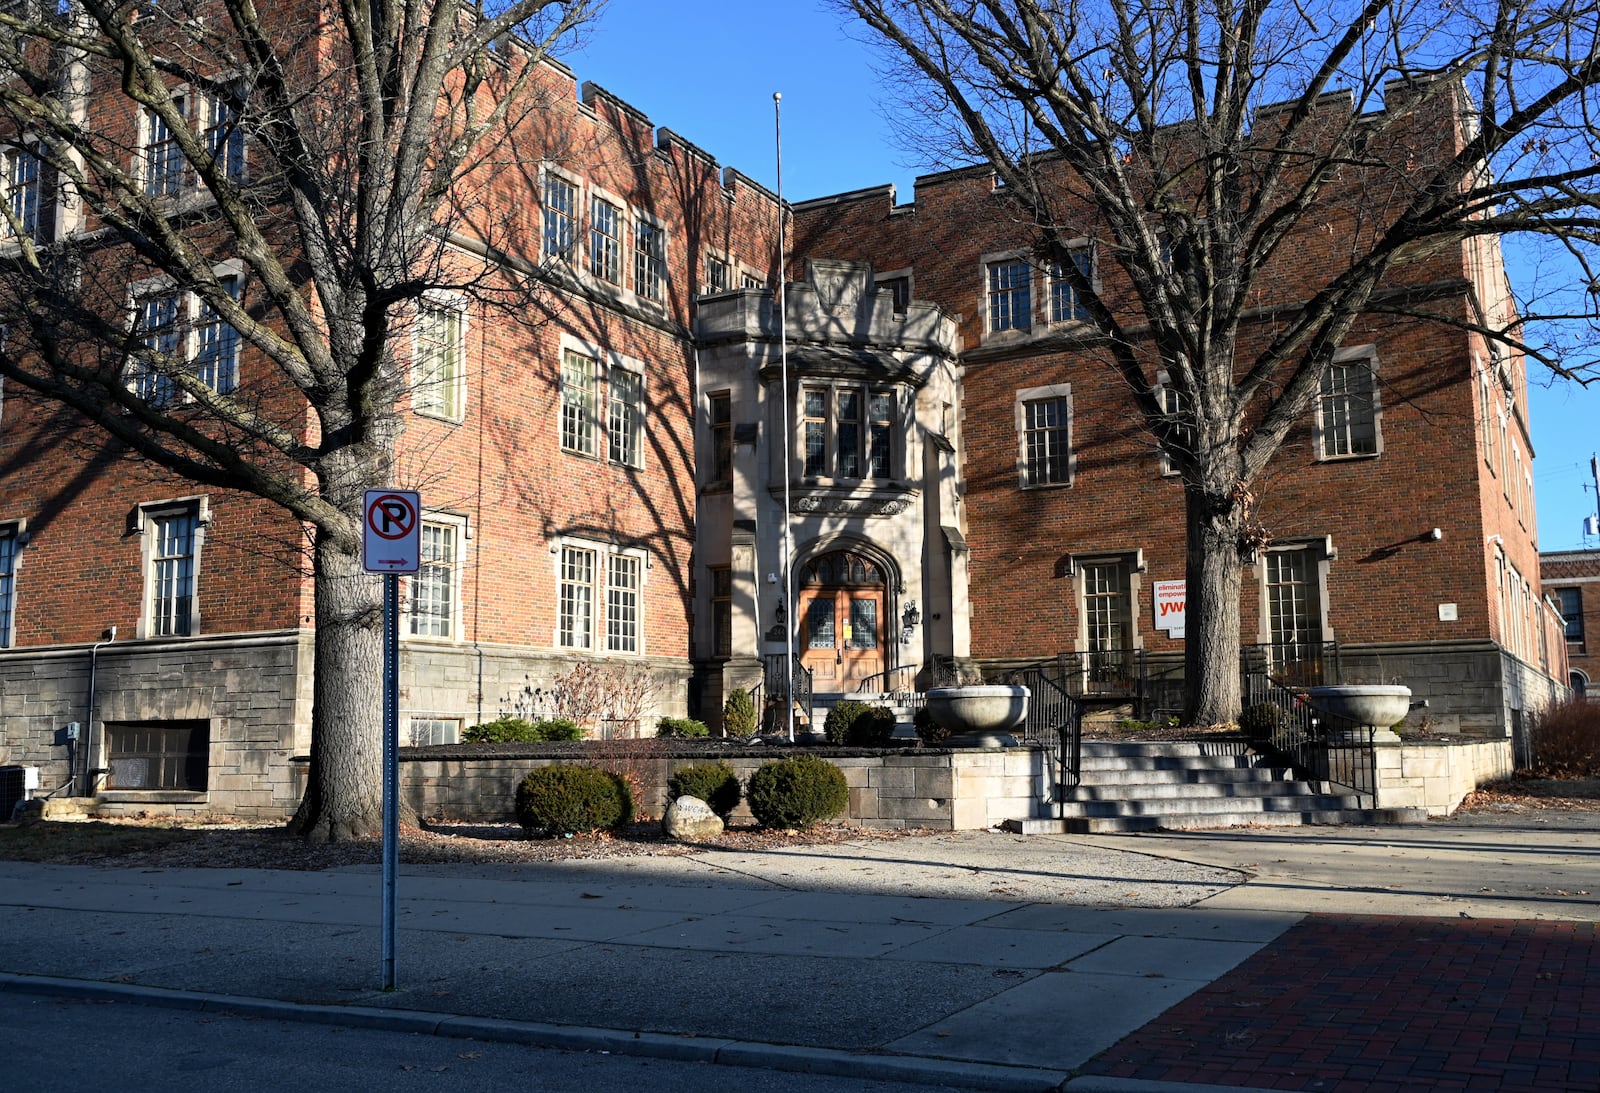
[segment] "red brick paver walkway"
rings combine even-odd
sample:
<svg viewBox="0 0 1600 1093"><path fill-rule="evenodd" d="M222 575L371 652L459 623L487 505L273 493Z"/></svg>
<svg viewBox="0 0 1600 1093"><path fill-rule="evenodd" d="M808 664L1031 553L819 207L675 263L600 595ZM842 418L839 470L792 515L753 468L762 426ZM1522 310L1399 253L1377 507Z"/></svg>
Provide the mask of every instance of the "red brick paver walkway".
<svg viewBox="0 0 1600 1093"><path fill-rule="evenodd" d="M1600 926L1596 923L1317 915L1309 917L1227 975L1121 1041L1083 1069L1086 1074L1333 1093L1398 1093L1448 1091L1598 1093L1600 1084Z"/></svg>

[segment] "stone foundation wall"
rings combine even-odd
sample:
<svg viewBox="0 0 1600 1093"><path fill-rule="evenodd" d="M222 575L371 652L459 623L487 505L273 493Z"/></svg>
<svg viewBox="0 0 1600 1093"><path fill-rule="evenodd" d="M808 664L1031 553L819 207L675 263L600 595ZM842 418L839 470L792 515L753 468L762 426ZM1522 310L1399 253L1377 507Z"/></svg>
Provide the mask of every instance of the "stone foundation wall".
<svg viewBox="0 0 1600 1093"><path fill-rule="evenodd" d="M103 644L94 655L94 711L89 711L90 646L12 650L0 655L0 763L38 766L41 770L40 796L64 785L70 777L66 725L92 723L92 733L79 732L90 749L90 768L107 768L105 725L134 722L205 721L209 753L205 791L103 789L94 808L101 815L152 813L190 815L222 814L251 818L279 818L291 814L303 793L303 769L290 764L291 756L308 751L311 701L311 632L290 632Z"/></svg>
<svg viewBox="0 0 1600 1093"><path fill-rule="evenodd" d="M1039 748L948 750L931 749L896 752L858 752L830 749L806 749L842 768L850 791L848 818L873 827L929 827L936 830L984 829L1006 819L1036 815L1048 787L1044 784L1051 767ZM493 822L512 821L516 784L532 769L572 759L536 757L435 758L401 754L401 794L422 817ZM659 817L666 807L666 781L676 768L723 758L744 781L761 763L780 756L773 753L743 753L701 757L651 758L633 762L645 789L641 811ZM734 813L734 822L753 821L743 802Z"/></svg>
<svg viewBox="0 0 1600 1093"><path fill-rule="evenodd" d="M1448 815L1458 807L1465 796L1482 784L1510 776L1513 769L1511 740L1467 742L1380 744L1375 748L1380 805L1385 808L1420 808L1435 816Z"/></svg>

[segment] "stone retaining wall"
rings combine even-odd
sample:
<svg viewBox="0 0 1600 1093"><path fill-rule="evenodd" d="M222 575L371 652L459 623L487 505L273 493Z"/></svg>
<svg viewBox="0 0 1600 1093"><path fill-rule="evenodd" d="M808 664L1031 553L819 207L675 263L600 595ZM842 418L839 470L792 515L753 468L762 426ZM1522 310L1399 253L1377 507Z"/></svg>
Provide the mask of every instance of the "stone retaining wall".
<svg viewBox="0 0 1600 1093"><path fill-rule="evenodd" d="M894 752L812 748L805 750L841 767L850 790L848 818L872 827L929 827L936 830L984 829L1009 818L1035 815L1048 788L1049 758L1037 748L949 750L916 749ZM512 819L516 784L533 768L573 760L567 757L501 756L477 758L438 758L402 749L400 778L405 801L423 817L503 823ZM638 772L643 789L642 811L659 817L666 807L666 781L677 767L723 759L744 781L761 763L780 756L770 751L695 756L634 758L629 765ZM734 822L752 822L747 807L742 803L734 814Z"/></svg>
<svg viewBox="0 0 1600 1093"><path fill-rule="evenodd" d="M1512 740L1502 740L1385 744L1375 746L1380 805L1385 808L1423 808L1431 815L1447 815L1457 808L1465 796L1482 784L1509 777L1513 771Z"/></svg>

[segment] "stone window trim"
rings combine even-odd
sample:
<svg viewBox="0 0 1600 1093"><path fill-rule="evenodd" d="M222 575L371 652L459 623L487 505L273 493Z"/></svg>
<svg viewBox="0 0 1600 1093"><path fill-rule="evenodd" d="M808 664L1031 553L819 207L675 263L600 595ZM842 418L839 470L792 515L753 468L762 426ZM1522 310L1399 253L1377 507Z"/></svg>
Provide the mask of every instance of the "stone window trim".
<svg viewBox="0 0 1600 1093"><path fill-rule="evenodd" d="M207 89L180 83L168 92L186 123L213 158L223 159L223 175L238 183L246 178L247 143L239 123L238 103L230 101L226 79ZM184 155L172 130L154 108L146 106L138 110L138 145L134 154L133 177L147 196L159 200L178 200L206 191L190 159Z"/></svg>
<svg viewBox="0 0 1600 1093"><path fill-rule="evenodd" d="M203 547L207 529L213 520L208 495L191 495L138 504L130 515L129 530L140 538L141 602L135 636L141 639L198 637L201 633L200 590L202 586ZM155 564L153 536L162 518L185 514L194 516L194 530L190 552L189 609L186 621L187 633L178 635L155 634L155 621L153 616Z"/></svg>
<svg viewBox="0 0 1600 1093"><path fill-rule="evenodd" d="M27 517L0 521L0 544L4 544L4 564L0 566L0 614L0 648L9 648L15 645L15 611L17 599L19 575L24 554L31 537L27 529Z"/></svg>
<svg viewBox="0 0 1600 1093"><path fill-rule="evenodd" d="M654 561L647 548L579 536L558 535L550 540L549 551L556 594L554 627L551 634L551 646L587 656L624 658L631 661L647 657L647 588ZM607 579L611 569L610 561L613 555L627 556L636 562L637 586L632 590L636 596L636 648L626 652L607 649L608 640L606 610L610 598ZM567 617L563 590L569 584L563 571L569 550L589 555L587 616L581 633L573 632Z"/></svg>
<svg viewBox="0 0 1600 1093"><path fill-rule="evenodd" d="M1271 553L1304 551L1315 565L1315 582L1320 618L1321 645L1326 645L1336 640L1330 617L1328 589L1328 579L1332 563L1338 560L1338 550L1331 535L1317 536L1288 536L1274 541L1245 559L1245 565L1255 567L1259 601L1258 624L1256 644L1266 646L1272 642L1268 586L1268 569L1264 555Z"/></svg>
<svg viewBox="0 0 1600 1093"><path fill-rule="evenodd" d="M668 222L642 208L631 207L627 224L633 235L630 241L632 286L636 299L642 304L659 307L665 307L669 295L671 262L671 240ZM648 243L649 238L656 241L653 246Z"/></svg>
<svg viewBox="0 0 1600 1093"><path fill-rule="evenodd" d="M790 480L797 485L897 487L908 479L906 433L911 402L902 384L833 376L817 376L795 380L791 407L794 427L790 451ZM860 415L847 423L857 426L857 443L852 453L841 452L840 395L858 395ZM888 447L884 460L886 474L874 474L874 437L885 434ZM885 397L889 399L886 431L882 433L873 427L885 423L874 412L874 399ZM808 468L808 427L815 425L821 446ZM821 394L821 415L807 417L807 392ZM847 455L852 455L861 474L845 475L839 473ZM773 451L774 460L781 461L781 453Z"/></svg>
<svg viewBox="0 0 1600 1093"><path fill-rule="evenodd" d="M168 275L161 275L128 284L125 306L129 333L137 335L143 321L143 309L147 302L165 296L175 300L174 328L171 334L175 343L175 354L189 370L202 367L203 327L208 325L208 315L226 327L226 319L209 309L203 297L192 289L179 289L174 278ZM234 259L215 264L211 272L221 285L231 282L233 299L242 308L245 302L246 270L242 260ZM206 384L220 394L231 394L237 389L239 357L243 342L236 328L232 328L230 360L211 362L212 369L225 368L228 383L215 382ZM149 397L139 390L142 383L149 382L163 387L157 374L146 372L146 366L136 359L130 359L125 367L124 383L131 392ZM175 380L167 379L170 397L157 400L154 405L169 405L174 401L193 402L193 394L181 390ZM220 382L223 373L218 371L213 377Z"/></svg>
<svg viewBox="0 0 1600 1093"><path fill-rule="evenodd" d="M726 252L714 248L706 247L701 249L702 272L700 297L713 296L732 291L737 287L734 282L739 267L737 262Z"/></svg>
<svg viewBox="0 0 1600 1093"><path fill-rule="evenodd" d="M709 429L710 446L707 460L703 464L711 470L706 482L709 489L731 489L734 475L734 425L732 419L732 392L726 388L706 393L706 419Z"/></svg>
<svg viewBox="0 0 1600 1093"><path fill-rule="evenodd" d="M1017 442L1017 480L1019 488L1027 490L1040 490L1070 488L1076 480L1076 456L1074 430L1074 408L1071 383L1064 383L1019 389L1014 393L1014 417ZM1028 446L1027 405L1054 399L1064 399L1066 410L1067 455L1065 479L1061 481L1031 482Z"/></svg>
<svg viewBox="0 0 1600 1093"><path fill-rule="evenodd" d="M644 469L647 431L647 416L649 392L644 363L632 357L614 353L605 361L606 407L603 425L606 436L607 462L636 471ZM625 376L635 384L629 392L619 380ZM622 394L630 394L633 398L623 399ZM620 430L630 435L618 436ZM623 415L619 423L619 411Z"/></svg>
<svg viewBox="0 0 1600 1093"><path fill-rule="evenodd" d="M1481 419L1480 440L1483 458L1492 477L1499 473L1495 456L1496 415L1493 377L1494 365L1475 354L1474 363L1477 372Z"/></svg>
<svg viewBox="0 0 1600 1093"><path fill-rule="evenodd" d="M52 174L51 169L37 151L44 141L31 134L25 134L0 149L0 197L7 214L0 217L0 248L11 250L20 247L19 236L26 236L37 241L54 236L53 226L50 222L54 209L53 194L46 189ZM13 228L13 217L20 223L20 232ZM18 189L19 171L25 174Z"/></svg>
<svg viewBox="0 0 1600 1093"><path fill-rule="evenodd" d="M564 332L559 339L559 359L564 365L570 355L585 359L592 365L590 396L585 408L566 402L565 380L558 380L558 443L562 455L599 462L635 471L645 469L645 455L650 429L649 414L650 389L645 361L585 341ZM614 458L610 434L612 429L611 378L620 371L638 380L638 409L637 438L633 463ZM583 412L584 420L575 423L587 444L568 444L569 437L561 419L568 408Z"/></svg>
<svg viewBox="0 0 1600 1093"><path fill-rule="evenodd" d="M1085 653L1090 652L1090 637L1086 620L1086 571L1093 567L1119 565L1124 567L1127 582L1126 615L1128 651L1143 649L1144 641L1140 626L1143 585L1148 568L1142 547L1123 550L1096 551L1064 555L1057 572L1071 580L1072 600L1079 623L1074 641L1074 652Z"/></svg>
<svg viewBox="0 0 1600 1093"><path fill-rule="evenodd" d="M405 622L401 629L402 640L409 643L456 645L464 640L465 625L462 615L464 604L462 593L464 574L469 560L468 553L474 530L471 517L464 513L448 510L424 509L421 515L421 524L449 527L453 532L454 555L451 565L449 599L451 609L448 621L448 633L440 635L415 633L416 617L414 613L418 575L404 577L403 588Z"/></svg>
<svg viewBox="0 0 1600 1093"><path fill-rule="evenodd" d="M1033 284L1034 261L1031 253L1026 247L983 253L979 255L977 275L980 288L980 306L982 318L982 336L984 342L1021 340L1033 336L1037 326L1037 302ZM996 291L991 288L992 271L998 267L1020 264L1025 272L1025 280L1021 286L1012 285L1004 289L1009 295L1007 307L1008 323L997 327L993 297ZM1019 318L1013 307L1018 291L1025 295L1024 312Z"/></svg>
<svg viewBox="0 0 1600 1093"><path fill-rule="evenodd" d="M539 182L541 252L546 261L559 262L572 269L578 268L580 260L586 249L583 233L587 220L585 213L586 188L581 176L546 160L541 164ZM571 206L566 209L555 209L550 206L551 185L555 183L564 184L571 198ZM561 217L568 237L564 250L551 250L552 227L559 235L559 226L552 224L552 214Z"/></svg>
<svg viewBox="0 0 1600 1093"><path fill-rule="evenodd" d="M465 420L468 400L467 369L470 316L468 298L459 294L430 290L417 303L412 320L412 353L410 380L413 414L457 425ZM444 348L448 355L431 367L425 364L426 355L436 348L428 337L424 325L430 315L454 318L453 328L446 329L452 344ZM430 373L445 363L449 365L449 372L442 381L434 379ZM438 387L437 391L423 394L424 384Z"/></svg>
<svg viewBox="0 0 1600 1093"><path fill-rule="evenodd" d="M1152 393L1162 408L1165 415L1170 417L1182 414L1186 403L1190 397L1174 387L1169 371L1161 368L1157 373ZM1181 469L1176 466L1167 452L1157 443L1157 452L1161 476L1168 478L1181 478ZM1192 439L1196 427L1192 424L1179 424L1178 428Z"/></svg>
<svg viewBox="0 0 1600 1093"><path fill-rule="evenodd" d="M892 313L899 318L904 318L909 304L914 297L915 285L914 268L909 266L897 269L877 271L873 272L873 290L886 295L890 298Z"/></svg>
<svg viewBox="0 0 1600 1093"><path fill-rule="evenodd" d="M1089 316L1077 314L1084 306L1067 278L1052 262L1045 279L1048 290L1047 315L1049 324L1053 326L1082 325L1091 321ZM1066 242L1065 247L1074 261L1080 256L1087 256L1088 279L1096 294L1101 291L1098 247L1089 237L1076 237Z"/></svg>
<svg viewBox="0 0 1600 1093"><path fill-rule="evenodd" d="M1329 371L1324 378L1324 384L1335 368L1347 367L1364 361L1371 382L1366 395L1370 398L1370 424L1372 435L1372 450L1340 453L1329 450L1335 441L1334 425L1326 420L1326 411L1331 399L1340 397L1339 393L1330 393L1323 389L1319 389L1314 418L1314 451L1317 462L1338 462L1379 458L1383 452L1382 418L1383 414L1378 377L1379 360L1375 345L1368 344L1336 350L1329 365Z"/></svg>

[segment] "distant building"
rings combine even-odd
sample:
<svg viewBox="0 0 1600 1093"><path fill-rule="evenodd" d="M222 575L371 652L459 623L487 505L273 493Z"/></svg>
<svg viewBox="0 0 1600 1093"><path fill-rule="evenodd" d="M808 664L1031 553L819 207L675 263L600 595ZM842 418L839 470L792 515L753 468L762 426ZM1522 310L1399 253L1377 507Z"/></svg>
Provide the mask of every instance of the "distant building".
<svg viewBox="0 0 1600 1093"><path fill-rule="evenodd" d="M1540 558L1540 568L1546 594L1554 601L1562 619L1564 640L1569 666L1568 681L1574 696L1600 701L1600 550L1546 551Z"/></svg>

